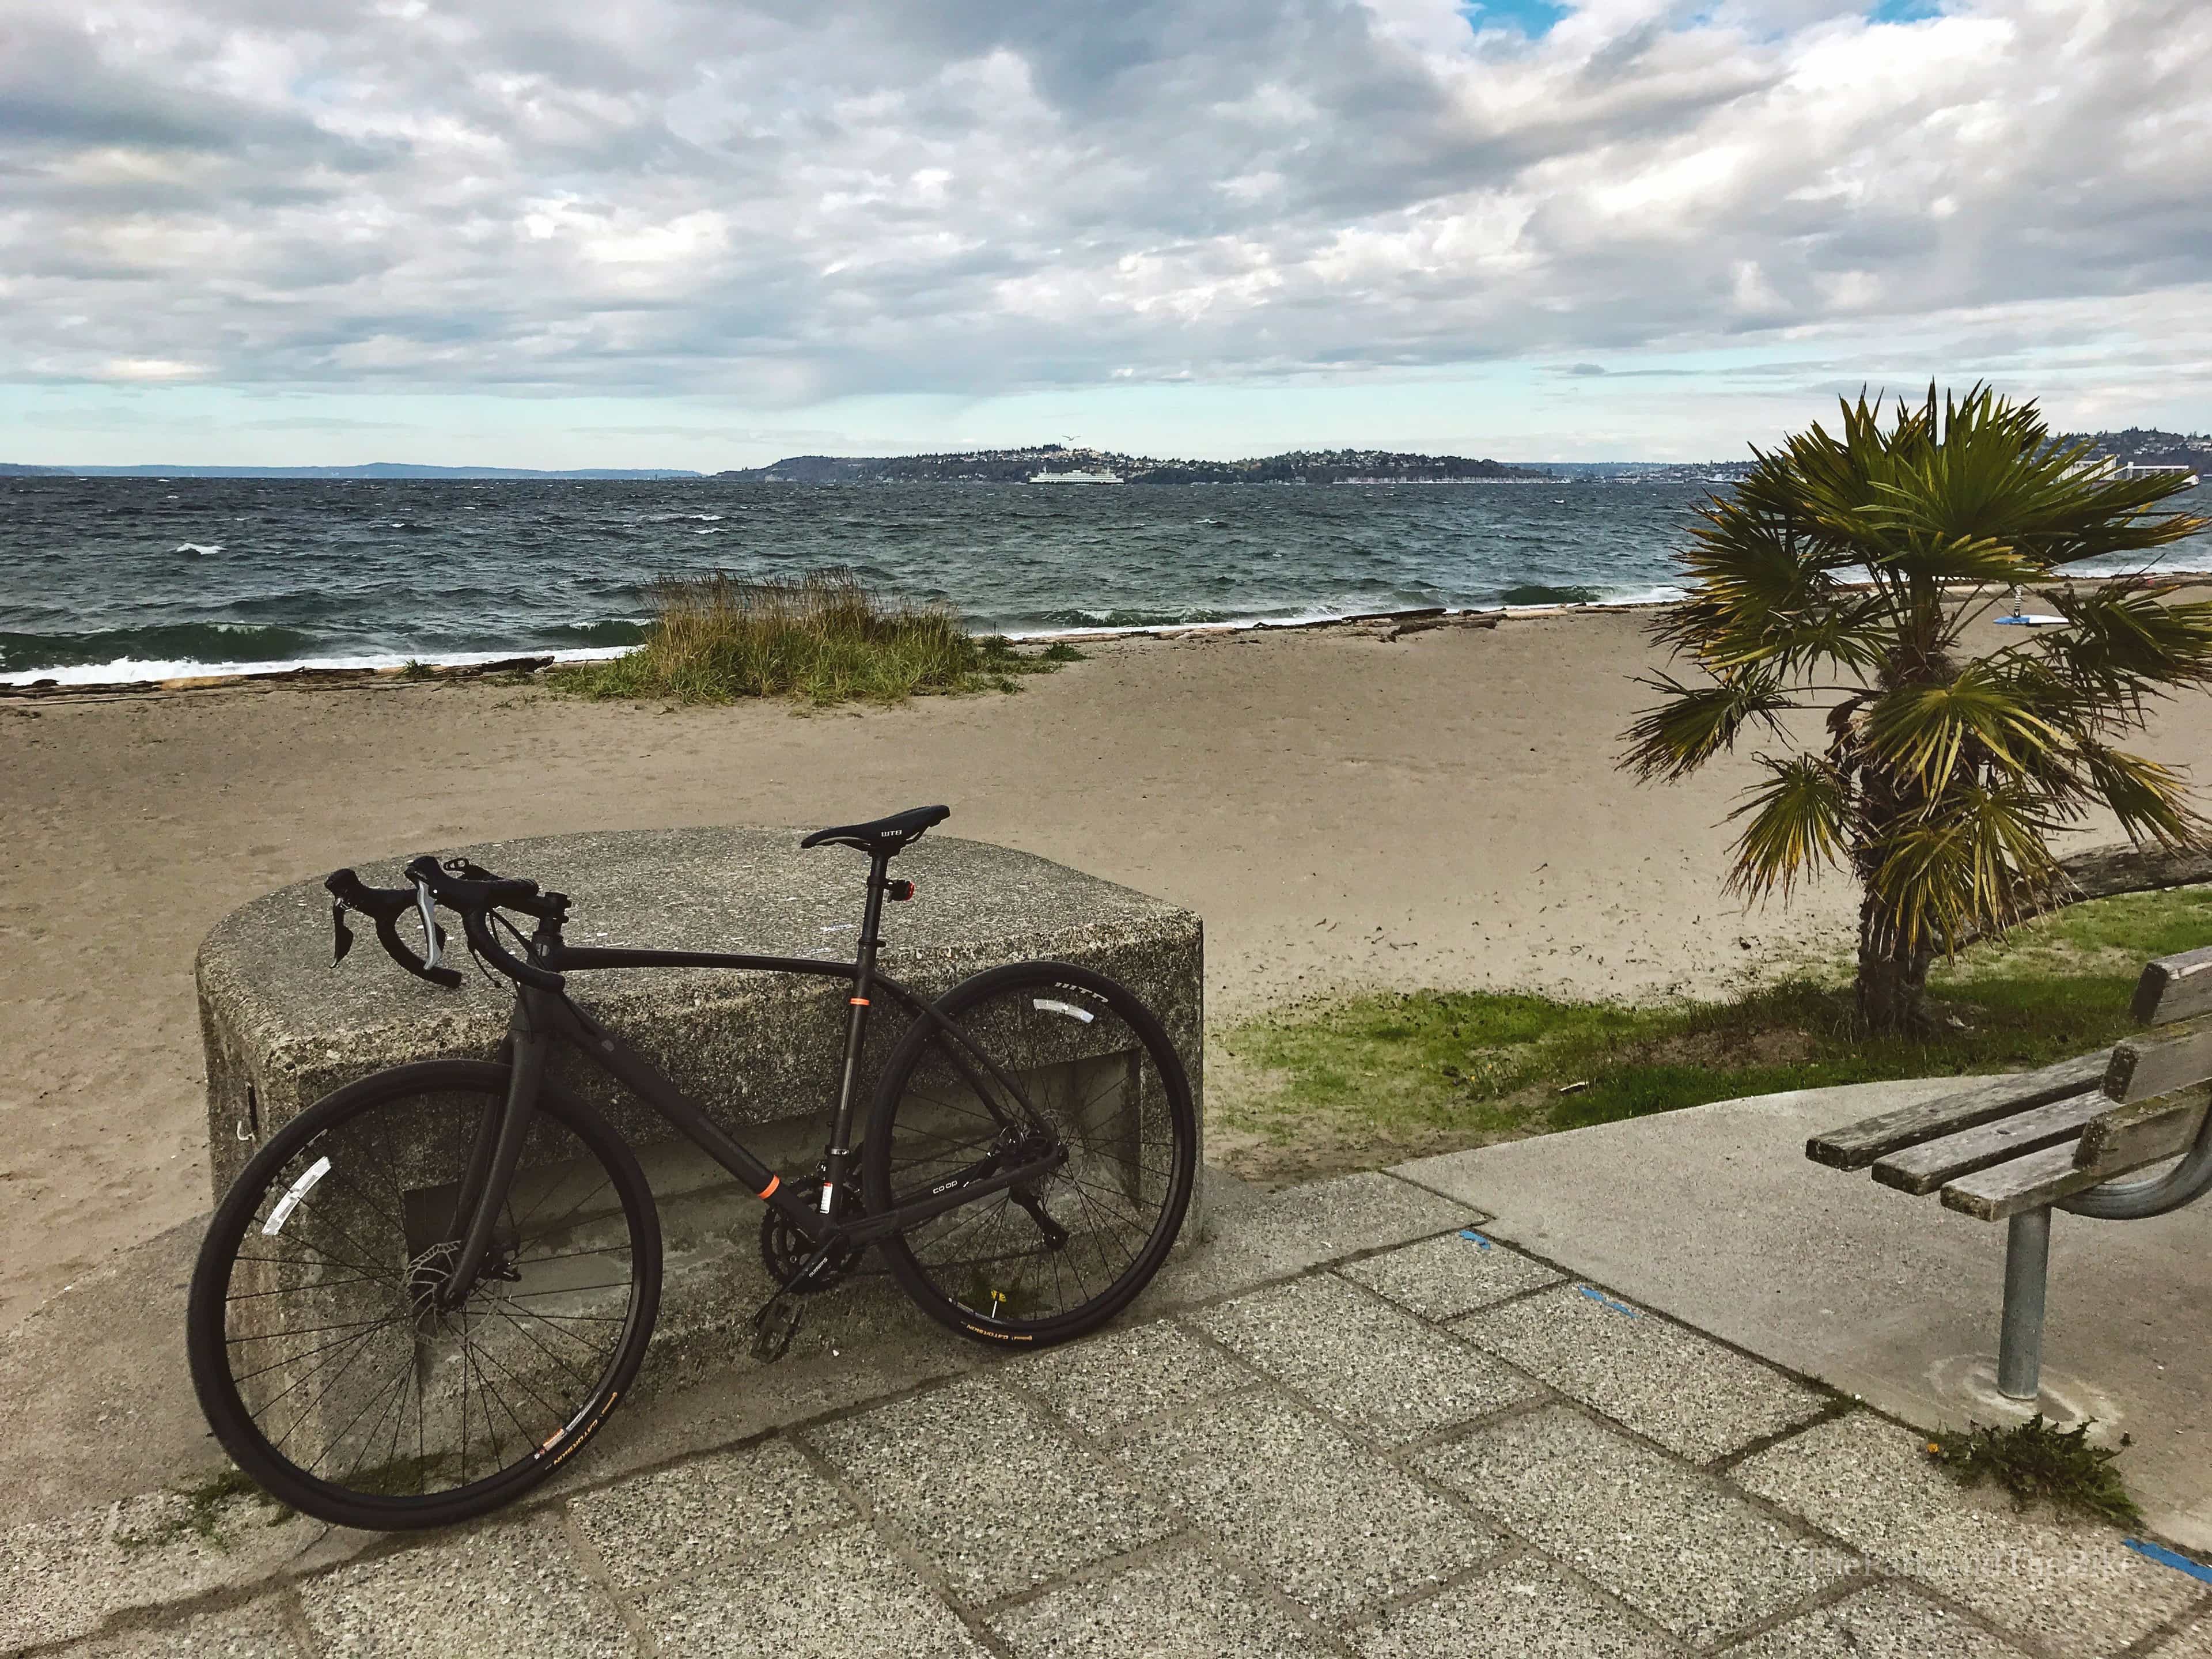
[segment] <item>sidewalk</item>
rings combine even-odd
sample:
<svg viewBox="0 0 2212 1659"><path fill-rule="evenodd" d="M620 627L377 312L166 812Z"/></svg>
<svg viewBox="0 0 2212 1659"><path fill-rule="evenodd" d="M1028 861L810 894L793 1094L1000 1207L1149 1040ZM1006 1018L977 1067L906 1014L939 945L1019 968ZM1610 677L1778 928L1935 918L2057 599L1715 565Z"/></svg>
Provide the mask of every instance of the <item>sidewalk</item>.
<svg viewBox="0 0 2212 1659"><path fill-rule="evenodd" d="M1012 1360L933 1333L865 1287L852 1293L874 1329L768 1370L693 1363L524 1505L470 1529L412 1539L331 1533L247 1498L149 1493L0 1526L0 1650L99 1655L1001 1655L1572 1656L2118 1655L2212 1659L2212 1584L2126 1549L2118 1535L1960 1492L1897 1423L1638 1304L1632 1284L1582 1279L1565 1230L1550 1260L1504 1242L1562 1213L1520 1146L1262 1195L1220 1184L1212 1240L1175 1262L1132 1316L1088 1342ZM1498 1219L1455 1189L1489 1179L1492 1152L1513 1155ZM1526 1144L1577 1168L1606 1129ZM1751 1280L1766 1264L1715 1258Z"/></svg>

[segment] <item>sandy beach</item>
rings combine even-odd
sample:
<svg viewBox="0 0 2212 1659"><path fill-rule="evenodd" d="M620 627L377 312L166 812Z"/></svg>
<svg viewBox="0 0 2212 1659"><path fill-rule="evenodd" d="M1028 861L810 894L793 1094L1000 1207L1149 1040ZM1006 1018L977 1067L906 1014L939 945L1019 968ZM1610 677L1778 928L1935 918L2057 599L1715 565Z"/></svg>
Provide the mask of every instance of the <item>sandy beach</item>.
<svg viewBox="0 0 2212 1659"><path fill-rule="evenodd" d="M1493 630L1443 628L1390 641L1350 629L1117 640L1015 695L927 699L895 708L795 714L785 704L683 709L575 703L534 688L392 682L366 690L249 689L0 705L0 811L7 873L0 931L0 1328L110 1254L208 1207L203 1081L191 964L199 938L228 910L273 887L354 861L504 836L709 823L815 825L945 800L953 833L1022 848L1196 908L1207 923L1209 1019L1217 1027L1281 1000L1365 987L1519 987L1630 997L1721 990L1747 972L1846 942L1853 896L1832 882L1792 908L1744 913L1719 890L1726 811L1748 769L1738 761L1684 787L1638 788L1612 769L1620 729L1644 696L1632 677L1656 663L1636 614L1592 612L1515 618ZM2212 754L2212 699L2197 696L2163 713L2141 748L2171 762Z"/></svg>

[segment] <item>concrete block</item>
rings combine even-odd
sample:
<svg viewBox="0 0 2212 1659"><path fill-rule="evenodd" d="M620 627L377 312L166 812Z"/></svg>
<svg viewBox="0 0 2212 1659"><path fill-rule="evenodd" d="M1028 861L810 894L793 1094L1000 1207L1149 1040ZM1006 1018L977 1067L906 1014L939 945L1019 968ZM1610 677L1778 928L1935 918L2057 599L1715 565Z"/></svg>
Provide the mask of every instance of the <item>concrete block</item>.
<svg viewBox="0 0 2212 1659"><path fill-rule="evenodd" d="M1465 1230L1426 1239L1384 1254L1347 1264L1340 1270L1346 1275L1429 1320L1448 1320L1563 1279L1560 1273L1486 1237L1468 1237Z"/></svg>
<svg viewBox="0 0 2212 1659"><path fill-rule="evenodd" d="M404 1551L307 1582L300 1590L309 1622L324 1642L339 1653L367 1659L448 1659L454 1654L529 1654L535 1659L627 1659L636 1651L628 1625L612 1599L588 1577L567 1540L558 1514L541 1514L522 1521L495 1524L456 1539L446 1534Z"/></svg>
<svg viewBox="0 0 2212 1659"><path fill-rule="evenodd" d="M887 1519L945 1573L958 1601L978 1604L1036 1587L1079 1567L1154 1540L1173 1529L1169 1507L1146 1493L1127 1469L1061 1437L1019 1395L979 1376L809 1431L807 1437Z"/></svg>
<svg viewBox="0 0 2212 1659"><path fill-rule="evenodd" d="M773 1440L743 1450L713 1455L595 1492L574 1500L570 1510L618 1588L629 1589L672 1575L724 1571L793 1534L815 1532L849 1523L857 1517L831 1484L788 1442Z"/></svg>
<svg viewBox="0 0 2212 1659"><path fill-rule="evenodd" d="M1333 1417L1385 1443L1400 1443L1534 1396L1537 1390L1523 1378L1364 1289L1330 1275L1320 1275L1253 1293L1197 1316L1197 1323L1248 1362L1307 1397Z"/></svg>
<svg viewBox="0 0 2212 1659"><path fill-rule="evenodd" d="M1948 1659L2026 1659L2020 1649L1898 1583L1885 1581L1790 1620L1732 1651L1741 1659L1923 1659L1938 1654Z"/></svg>
<svg viewBox="0 0 2212 1659"><path fill-rule="evenodd" d="M252 1149L238 1132L264 1136L343 1083L409 1059L489 1055L503 1036L511 996L471 971L450 992L404 975L365 934L341 968L331 969L328 897L318 878L270 893L235 912L209 933L198 960L215 1194L219 1198ZM459 853L504 875L528 876L574 900L569 942L850 959L864 896L865 860L842 849L797 850L800 830L714 827L543 837L466 847ZM916 881L921 896L888 910L883 969L927 996L999 963L1044 956L1096 968L1127 982L1162 1017L1197 1090L1202 1088L1202 933L1194 914L1027 854L933 834L898 857L896 873ZM848 989L833 979L678 969L578 974L571 991L729 1123L752 1127L823 1111L835 1097ZM671 1138L659 1121L568 1055L554 1071L641 1145ZM878 1066L906 1024L889 996L878 999L869 1062ZM370 885L401 886L400 858L358 866Z"/></svg>
<svg viewBox="0 0 2212 1659"><path fill-rule="evenodd" d="M1454 1330L1601 1413L1693 1461L1705 1462L1814 1417L1826 1407L1826 1397L1770 1368L1610 1296L1587 1294L1589 1287L1572 1284L1456 1322Z"/></svg>
<svg viewBox="0 0 2212 1659"><path fill-rule="evenodd" d="M1569 1407L1549 1407L1491 1425L1420 1455L1419 1468L1675 1635L1694 1644L1705 1645L1837 1583L1859 1568L1850 1555L1779 1524L1713 1479L1603 1428Z"/></svg>
<svg viewBox="0 0 2212 1659"><path fill-rule="evenodd" d="M1413 1603L1352 1634L1352 1645L1364 1659L1465 1659L1471 1651L1521 1659L1669 1659L1683 1649L1540 1555L1515 1557L1467 1582Z"/></svg>
<svg viewBox="0 0 2212 1659"><path fill-rule="evenodd" d="M1863 1413L1811 1428L1746 1460L1731 1472L1736 1482L1858 1548L1888 1571L1926 1584L2008 1632L2067 1652L2106 1652L2127 1644L2207 1597L2203 1583L2125 1550L2118 1532L2099 1524L2061 1520L2045 1510L2021 1513L1996 1493L1968 1492L1925 1455L1923 1438Z"/></svg>
<svg viewBox="0 0 2212 1659"><path fill-rule="evenodd" d="M854 1656L897 1656L899 1659L983 1659L986 1652L952 1612L935 1598L915 1573L865 1528L854 1528L785 1548L735 1577L668 1582L646 1593L640 1604L643 1621L653 1632L663 1659L726 1659L734 1655L774 1655L778 1659L854 1659Z"/></svg>
<svg viewBox="0 0 2212 1659"><path fill-rule="evenodd" d="M1212 1560L1194 1559L1180 1552L1173 1562L1146 1563L1102 1581L1078 1583L994 1617L993 1626L1019 1659L1319 1659L1335 1651L1316 1638L1310 1615L1283 1607L1260 1588Z"/></svg>
<svg viewBox="0 0 2212 1659"><path fill-rule="evenodd" d="M1323 1619L1336 1620L1373 1609L1390 1599L1431 1587L1499 1553L1504 1544L1492 1526L1440 1498L1306 1408L1271 1392L1220 1401L1161 1425L1124 1454L1158 1491L1176 1495L1197 1522L1276 1588Z"/></svg>

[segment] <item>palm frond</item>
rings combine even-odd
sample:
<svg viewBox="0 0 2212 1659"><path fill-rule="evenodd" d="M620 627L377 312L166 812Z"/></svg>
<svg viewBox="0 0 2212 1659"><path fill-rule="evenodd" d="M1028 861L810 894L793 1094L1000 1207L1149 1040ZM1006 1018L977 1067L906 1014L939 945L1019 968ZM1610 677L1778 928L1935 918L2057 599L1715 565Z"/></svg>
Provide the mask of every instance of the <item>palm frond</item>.
<svg viewBox="0 0 2212 1659"><path fill-rule="evenodd" d="M2134 754L2096 744L2084 744L2080 763L2093 787L2119 822L2124 831L2139 846L2149 841L2168 849L2204 846L2212 823L2190 804L2185 780L2176 769Z"/></svg>
<svg viewBox="0 0 2212 1659"><path fill-rule="evenodd" d="M1746 723L1755 720L1772 727L1777 714L1796 706L1771 677L1757 675L1721 679L1705 686L1691 686L1662 672L1638 682L1661 694L1662 702L1639 714L1622 737L1631 745L1621 762L1644 779L1676 780L1691 773L1723 750L1731 749Z"/></svg>
<svg viewBox="0 0 2212 1659"><path fill-rule="evenodd" d="M2165 603L2179 584L2115 582L2088 588L2057 587L2037 594L2071 625L2042 633L2033 642L2055 676L2109 705L2120 718L2139 719L2144 697L2171 687L2212 684L2212 602Z"/></svg>
<svg viewBox="0 0 2212 1659"><path fill-rule="evenodd" d="M1869 707L1863 740L1869 757L1912 780L1924 795L1933 797L1951 787L1969 750L2008 773L2025 772L2040 751L2067 744L2067 735L1990 664L1971 664L1947 683L1901 684L1884 693Z"/></svg>
<svg viewBox="0 0 2212 1659"><path fill-rule="evenodd" d="M1797 882L1825 866L1842 867L1848 860L1853 815L1852 791L1840 772L1820 757L1806 754L1785 761L1761 755L1757 762L1767 774L1765 781L1747 789L1742 804L1729 814L1730 819L1748 818L1733 848L1735 862L1727 883L1729 890L1762 900L1778 890L1786 897Z"/></svg>
<svg viewBox="0 0 2212 1659"><path fill-rule="evenodd" d="M2002 932L2027 914L2059 872L2047 840L2062 825L2049 812L2039 792L2007 784L1991 787L1972 786L1954 790L1930 811L1893 827L1875 849L1869 884L1908 948L1948 948L1949 942L1977 933Z"/></svg>

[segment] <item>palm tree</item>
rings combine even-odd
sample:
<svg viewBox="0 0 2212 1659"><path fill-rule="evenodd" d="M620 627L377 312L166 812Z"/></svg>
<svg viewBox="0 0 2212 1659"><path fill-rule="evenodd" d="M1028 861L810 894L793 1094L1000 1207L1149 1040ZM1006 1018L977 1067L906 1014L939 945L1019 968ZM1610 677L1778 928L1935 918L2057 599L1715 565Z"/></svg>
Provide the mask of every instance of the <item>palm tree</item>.
<svg viewBox="0 0 2212 1659"><path fill-rule="evenodd" d="M1764 776L1743 799L1729 888L1751 898L1782 894L1822 867L1848 867L1862 889L1856 1000L1863 1028L1892 1034L1925 1027L1925 979L1933 956L1978 933L2000 932L2057 895L2062 878L2049 839L2101 806L2138 846L2201 847L2212 823L2192 809L2176 769L2113 746L2111 739L2142 726L2150 703L2181 688L2212 683L2212 603L2168 603L2179 583L2135 578L2038 590L2037 598L2064 626L2025 628L2000 648L1984 648L1985 617L2002 596L2098 556L2147 551L2198 532L2212 520L2150 509L2187 483L2174 475L2121 480L2094 461L2086 445L2055 446L2033 403L2015 404L1982 386L1939 403L1932 384L1923 404L1898 403L1886 428L1880 398L1844 402L1838 434L1817 426L1765 453L1729 496L1710 499L1685 560L1692 596L1654 623L1653 635L1702 672L1690 684L1662 672L1644 680L1660 696L1630 727L1623 763L1644 779L1681 779L1756 728L1789 751L1755 756ZM1819 708L1819 723L1784 716Z"/></svg>

